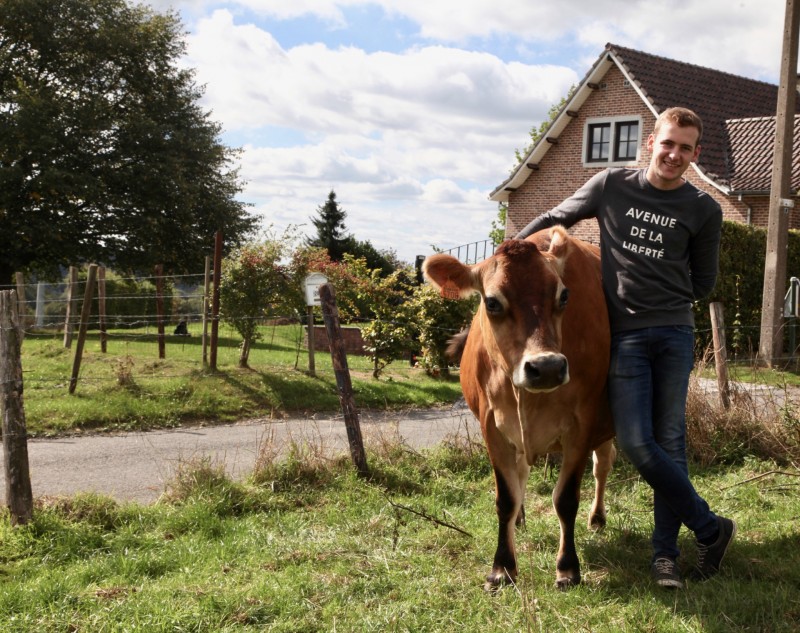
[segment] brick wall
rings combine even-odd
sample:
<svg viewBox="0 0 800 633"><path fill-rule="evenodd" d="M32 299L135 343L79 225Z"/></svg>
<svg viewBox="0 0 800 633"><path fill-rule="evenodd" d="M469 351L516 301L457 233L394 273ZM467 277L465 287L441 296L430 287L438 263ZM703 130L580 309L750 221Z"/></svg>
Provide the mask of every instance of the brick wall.
<svg viewBox="0 0 800 633"><path fill-rule="evenodd" d="M615 65L606 74L599 89L592 93L558 138L558 143L550 147L539 164L539 169L531 172L525 183L509 196L506 236L511 238L532 220L566 199L603 167L583 168L582 152L587 119L622 115L641 116L639 161L628 165L632 167L647 167L651 156L646 147L647 139L655 123L655 118L645 105L633 86L625 85L625 77ZM727 196L698 176L692 167L685 172L687 180L716 199L721 205L724 219L747 224L749 220L753 225L766 227L768 218L769 196L746 196L741 200ZM600 240L596 219L581 221L570 230L571 234L596 244ZM790 228L800 228L800 209L790 215Z"/></svg>

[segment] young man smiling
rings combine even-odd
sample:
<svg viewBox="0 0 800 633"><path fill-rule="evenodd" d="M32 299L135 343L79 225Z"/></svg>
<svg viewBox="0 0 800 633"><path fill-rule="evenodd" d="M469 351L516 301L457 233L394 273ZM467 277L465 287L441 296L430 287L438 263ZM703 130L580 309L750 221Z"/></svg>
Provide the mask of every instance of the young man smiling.
<svg viewBox="0 0 800 633"><path fill-rule="evenodd" d="M694 323L692 303L710 294L716 282L722 214L717 202L683 178L686 169L699 157L703 123L693 111L675 107L662 111L646 144L652 155L647 169L610 168L595 175L570 198L533 221L515 237L520 238L557 224L569 227L584 219L596 217L600 228L601 267L612 336L609 375L609 397L619 446L654 491L654 518L652 572L655 582L663 587L683 587L683 580L677 562L680 553L677 542L682 523L696 534L698 554L692 578L701 581L715 574L737 530L734 521L715 515L694 488L687 474L685 409L690 373L693 365Z"/></svg>

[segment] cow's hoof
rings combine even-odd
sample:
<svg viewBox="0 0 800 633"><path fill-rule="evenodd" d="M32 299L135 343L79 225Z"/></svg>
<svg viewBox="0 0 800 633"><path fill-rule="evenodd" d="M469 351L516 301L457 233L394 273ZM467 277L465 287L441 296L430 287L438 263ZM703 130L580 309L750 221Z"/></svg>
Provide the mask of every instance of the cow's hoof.
<svg viewBox="0 0 800 633"><path fill-rule="evenodd" d="M505 570L500 571L494 571L486 577L486 581L483 586L484 590L490 593L495 593L505 586L514 583L514 578Z"/></svg>
<svg viewBox="0 0 800 633"><path fill-rule="evenodd" d="M590 530L597 531L603 530L606 526L607 521L605 514L592 514L589 518L588 526Z"/></svg>
<svg viewBox="0 0 800 633"><path fill-rule="evenodd" d="M558 577L556 580L556 588L561 591L565 591L570 589L580 584L581 580L579 575L575 577L567 576Z"/></svg>

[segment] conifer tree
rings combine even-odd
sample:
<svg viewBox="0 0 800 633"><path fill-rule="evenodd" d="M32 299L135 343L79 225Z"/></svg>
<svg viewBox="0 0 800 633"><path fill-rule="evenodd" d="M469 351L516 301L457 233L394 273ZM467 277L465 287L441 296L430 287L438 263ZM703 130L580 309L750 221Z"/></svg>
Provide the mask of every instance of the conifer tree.
<svg viewBox="0 0 800 633"><path fill-rule="evenodd" d="M317 232L315 237L307 240L307 245L326 249L332 261L341 261L345 252L348 252L348 247L353 238L346 233L344 221L346 217L346 211L342 209L336 199L335 191L331 190L325 203L317 208L317 217L310 218Z"/></svg>

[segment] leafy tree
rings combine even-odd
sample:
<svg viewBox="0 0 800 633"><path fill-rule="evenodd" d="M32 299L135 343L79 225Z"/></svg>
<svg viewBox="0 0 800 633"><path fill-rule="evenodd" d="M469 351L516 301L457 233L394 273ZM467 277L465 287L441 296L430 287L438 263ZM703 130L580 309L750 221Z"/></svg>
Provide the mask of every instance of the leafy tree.
<svg viewBox="0 0 800 633"><path fill-rule="evenodd" d="M221 317L235 328L242 337L239 366L248 367L249 354L252 344L260 338L259 326L266 317L289 313L298 302L299 286L291 272L282 262L288 253L291 243L288 231L281 238L271 237L260 243L245 244L223 260L220 287Z"/></svg>
<svg viewBox="0 0 800 633"><path fill-rule="evenodd" d="M420 363L428 374L448 376L450 361L446 355L446 349L451 338L470 323L477 304L476 298L455 301L443 298L429 283L415 287L413 297L403 306L409 322L414 322L421 351Z"/></svg>
<svg viewBox="0 0 800 633"><path fill-rule="evenodd" d="M499 245L504 241L505 237L506 223L508 207L507 204L501 202L498 206L498 214L496 220L492 220L492 229L489 234L489 236L495 246Z"/></svg>
<svg viewBox="0 0 800 633"><path fill-rule="evenodd" d="M347 213L340 206L336 199L336 192L331 190L325 203L317 208L317 217L310 218L317 232L315 237L307 240L307 245L325 249L329 255L331 260L336 262L341 261L347 249L353 238L346 231L346 227L344 223Z"/></svg>
<svg viewBox="0 0 800 633"><path fill-rule="evenodd" d="M366 262L367 267L372 270L378 270L381 277L386 277L390 275L401 266L398 261L396 255L392 252L386 252L377 250L369 240L362 241L358 240L351 236L346 242L345 248L345 252L356 258L363 258Z"/></svg>
<svg viewBox="0 0 800 633"><path fill-rule="evenodd" d="M174 13L159 14L144 6L131 6L124 0L3 0L0 4L0 221L0 283L8 283L16 270L55 275L59 266L95 261L125 272L149 270L158 262L174 272L201 268L203 254L197 244L210 244L215 231L222 228L228 245L239 243L255 225L244 204L235 199L243 187L234 165L238 152L219 143L220 127L198 105L203 90L194 84L193 73L178 62L185 51L182 26Z"/></svg>

